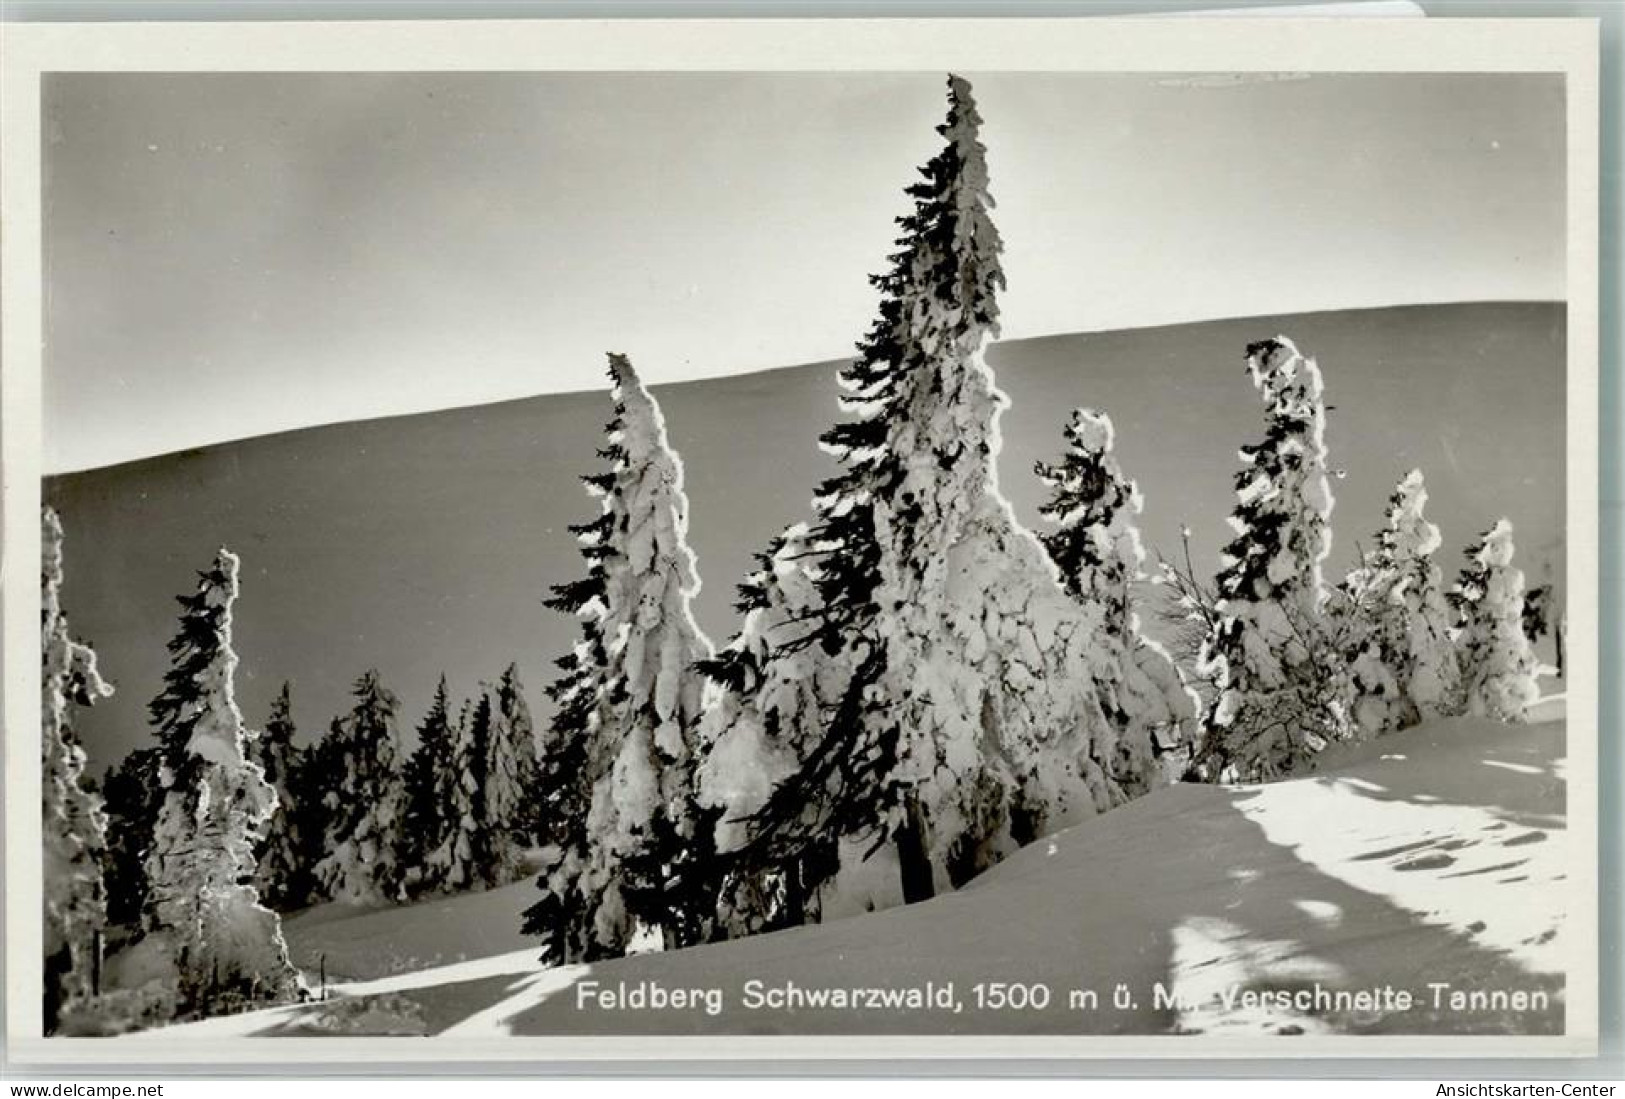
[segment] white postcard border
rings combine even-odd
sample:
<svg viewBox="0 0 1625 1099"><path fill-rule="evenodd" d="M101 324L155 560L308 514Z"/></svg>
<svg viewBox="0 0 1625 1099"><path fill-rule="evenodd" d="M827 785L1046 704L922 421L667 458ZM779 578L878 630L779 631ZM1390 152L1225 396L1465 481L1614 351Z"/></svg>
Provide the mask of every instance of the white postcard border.
<svg viewBox="0 0 1625 1099"><path fill-rule="evenodd" d="M1254 19L607 20L309 23L5 24L0 82L0 224L4 224L0 342L0 470L3 474L4 551L0 611L3 615L6 1025L10 1058L34 1063L303 1064L543 1061L1082 1058L1220 1059L1297 1057L1394 1058L1582 1057L1597 1053L1598 999L1598 267L1598 29L1595 20ZM1555 1037L1302 1036L1291 1040L1145 1036L1069 1037L772 1036L511 1038L495 1041L371 1038L179 1039L151 1031L137 1040L41 1038L38 615L42 321L40 75L47 72L347 72L404 71L1093 71L1560 72L1566 75L1568 227L1567 499L1570 653L1568 823L1575 872L1566 877L1572 955L1566 981L1567 1032Z"/></svg>

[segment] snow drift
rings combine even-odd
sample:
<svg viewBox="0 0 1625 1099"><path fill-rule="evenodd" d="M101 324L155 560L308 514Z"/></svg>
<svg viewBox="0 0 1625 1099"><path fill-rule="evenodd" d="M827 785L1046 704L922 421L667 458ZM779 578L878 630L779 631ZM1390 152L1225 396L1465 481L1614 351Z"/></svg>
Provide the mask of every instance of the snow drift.
<svg viewBox="0 0 1625 1099"><path fill-rule="evenodd" d="M1372 742L1329 749L1317 774L1263 786L1183 785L1167 788L1025 848L957 892L922 904L737 941L586 966L541 969L535 951L485 929L511 927L521 887L377 913L289 922L288 939L301 960L317 946L371 979L333 987L334 1000L152 1032L167 1037L401 1032L462 1036L622 1033L1001 1033L1226 1035L1556 1033L1563 1029L1563 953L1566 948L1564 722L1511 726L1478 719L1435 721ZM786 990L952 988L962 1009L745 1008L746 987L755 980L765 994ZM592 995L638 989L720 989L720 1008L602 1010ZM1046 984L1048 1007L998 1011L975 1007L977 983ZM456 964L406 972L374 952L409 940L416 959L467 957ZM1356 1001L1356 993L1408 992L1407 1009ZM1093 990L1094 1008L1077 1007L1075 993ZM1534 716L1538 720L1562 704L1548 698ZM1113 1005L1120 984L1130 1006Z"/></svg>

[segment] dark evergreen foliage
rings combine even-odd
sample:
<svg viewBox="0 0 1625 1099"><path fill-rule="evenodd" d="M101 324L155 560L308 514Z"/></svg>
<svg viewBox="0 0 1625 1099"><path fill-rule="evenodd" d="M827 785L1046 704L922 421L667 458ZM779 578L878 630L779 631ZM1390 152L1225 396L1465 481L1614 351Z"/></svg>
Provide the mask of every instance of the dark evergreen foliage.
<svg viewBox="0 0 1625 1099"><path fill-rule="evenodd" d="M755 690L760 681L761 672L756 655L744 649L730 646L716 653L713 657L696 662L695 669L698 673L737 694L745 694ZM766 549L753 555L757 566L736 588L735 610L742 616L769 607L768 589L774 561L783 550L787 540L782 533L771 539Z"/></svg>
<svg viewBox="0 0 1625 1099"><path fill-rule="evenodd" d="M586 732L599 701L599 674L608 662L607 646L598 617L581 613L590 603L607 598L607 562L616 555L616 536L624 532L624 515L607 509L592 520L571 526L588 567L585 577L553 585L543 603L550 609L577 618L581 637L573 649L553 661L561 674L544 689L555 708L539 749L532 796L540 843L554 867L561 866L569 853L583 851L588 844L587 817L592 795ZM545 871L537 882L543 896L523 914L522 931L541 938L544 958L581 957L586 945L571 941L568 905ZM602 499L615 489L614 469L579 477L590 495ZM618 402L612 420L604 426L607 437L618 433L625 408Z"/></svg>
<svg viewBox="0 0 1625 1099"><path fill-rule="evenodd" d="M103 790L108 822L103 858L109 923L130 929L137 925L146 900L147 882L144 859L152 841L157 814L164 792L160 784L160 749L153 747L133 750L107 776Z"/></svg>
<svg viewBox="0 0 1625 1099"><path fill-rule="evenodd" d="M308 845L299 833L303 817L299 805L303 795L300 783L304 773L304 751L294 743L297 731L291 712L291 685L285 682L273 703L264 729L253 742L253 758L263 769L266 780L277 793L278 804L256 853L259 867L256 880L262 902L278 912L292 911L308 903L313 888L312 863L308 857Z"/></svg>
<svg viewBox="0 0 1625 1099"><path fill-rule="evenodd" d="M1104 618L1115 636L1126 635L1130 609L1130 564L1101 541L1100 532L1109 531L1119 512L1134 505L1134 485L1117 472L1108 437L1100 439L1104 418L1090 410L1077 410L1064 431L1068 446L1059 463L1036 462L1033 472L1050 490L1050 496L1039 508L1039 515L1057 526L1038 536L1059 570L1064 587L1078 600L1105 600ZM1087 591L1082 583L1086 577L1091 582Z"/></svg>
<svg viewBox="0 0 1625 1099"><path fill-rule="evenodd" d="M1525 593L1522 620L1524 632L1532 644L1552 631L1551 622L1551 611L1553 604L1553 587L1548 583L1529 588Z"/></svg>

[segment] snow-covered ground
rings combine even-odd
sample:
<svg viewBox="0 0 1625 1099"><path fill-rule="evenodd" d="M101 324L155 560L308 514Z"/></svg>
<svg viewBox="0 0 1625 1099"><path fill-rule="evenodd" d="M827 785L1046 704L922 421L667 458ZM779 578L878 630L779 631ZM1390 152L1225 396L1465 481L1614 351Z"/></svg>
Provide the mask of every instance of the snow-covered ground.
<svg viewBox="0 0 1625 1099"><path fill-rule="evenodd" d="M489 892L475 892L428 900L409 906L368 909L328 903L284 921L283 927L293 961L312 976L318 976L323 965L330 982L376 979L516 951L532 946L535 940L520 933L521 915L539 896L533 876L521 881Z"/></svg>
<svg viewBox="0 0 1625 1099"><path fill-rule="evenodd" d="M535 892L530 883L380 912L323 908L287 923L294 959L313 977L318 956L326 956L330 1000L163 1030L164 1037L396 1034L480 1036L615 1033L1237 1033L1554 1033L1562 1030L1565 872L1564 722L1561 698L1544 699L1528 727L1460 718L1326 752L1314 776L1262 786L1179 786L1159 792L1026 848L957 893L922 904L735 942L586 966L542 969L516 928ZM805 997L868 989L893 990L874 1006L817 1006ZM657 992L682 1007L632 1007ZM794 1009L772 1006L774 995L802 998ZM922 1007L892 1002L918 989Z"/></svg>

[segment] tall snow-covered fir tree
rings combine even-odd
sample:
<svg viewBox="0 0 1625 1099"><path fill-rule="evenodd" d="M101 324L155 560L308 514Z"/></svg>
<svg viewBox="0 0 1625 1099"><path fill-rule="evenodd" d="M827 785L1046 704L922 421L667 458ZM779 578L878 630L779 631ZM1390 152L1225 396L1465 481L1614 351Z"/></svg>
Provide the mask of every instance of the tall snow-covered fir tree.
<svg viewBox="0 0 1625 1099"><path fill-rule="evenodd" d="M1528 707L1540 698L1537 680L1538 663L1522 624L1525 577L1513 563L1515 548L1512 524L1503 517L1467 551L1468 562L1450 596L1457 615L1456 643L1461 663L1463 713L1514 723L1526 721Z"/></svg>
<svg viewBox="0 0 1625 1099"><path fill-rule="evenodd" d="M1369 735L1400 728L1459 709L1459 668L1451 633L1451 614L1442 577L1433 557L1441 543L1440 530L1423 515L1428 496L1422 471L1414 469L1398 482L1388 501L1385 525L1377 536L1375 552L1347 577L1339 592L1355 625L1344 648L1351 656L1350 672L1356 699L1354 715L1361 731Z"/></svg>
<svg viewBox="0 0 1625 1099"><path fill-rule="evenodd" d="M399 703L395 695L384 687L376 670L368 670L353 686L354 703L349 713L336 720L319 749L331 786L325 793L326 855L314 868L321 896L350 903L396 902L402 896L405 872L400 859L405 801L400 745L396 725Z"/></svg>
<svg viewBox="0 0 1625 1099"><path fill-rule="evenodd" d="M245 1003L287 1001L302 995L302 983L288 956L277 915L262 905L254 887L255 849L275 808L275 794L259 767L248 758L250 739L233 693L238 659L232 647L232 610L239 593L239 560L222 548L210 569L201 573L196 592L177 598L182 607L179 630L169 645L171 663L163 690L148 708L159 739L162 799L146 864L149 889L143 915L144 930L165 940L177 979L181 1014L211 1014Z"/></svg>
<svg viewBox="0 0 1625 1099"><path fill-rule="evenodd" d="M309 899L311 888L308 848L299 831L303 817L297 803L303 753L294 742L296 731L291 708L291 685L285 682L273 702L264 728L252 742L251 756L261 768L276 797L276 805L257 853L256 885L263 901L276 911L283 912L302 907Z"/></svg>
<svg viewBox="0 0 1625 1099"><path fill-rule="evenodd" d="M409 888L414 893L434 892L441 885L431 872L429 858L444 842L449 830L455 762L453 757L455 737L446 677L442 673L429 709L417 730L418 742L404 769L404 826L401 856Z"/></svg>
<svg viewBox="0 0 1625 1099"><path fill-rule="evenodd" d="M1244 467L1234 476L1239 503L1230 520L1236 536L1225 548L1216 582L1218 623L1204 645L1198 669L1215 687L1204 742L1198 753L1197 774L1211 781L1251 781L1281 776L1303 766L1328 744L1352 733L1351 692L1346 669L1323 613L1328 596L1322 565L1332 546L1329 519L1334 503L1326 460L1323 379L1317 364L1283 336L1248 346L1246 368L1267 409L1265 438L1240 450Z"/></svg>
<svg viewBox="0 0 1625 1099"><path fill-rule="evenodd" d="M841 468L816 491L812 523L786 531L742 594L747 616L738 637L705 669L719 694L706 717L702 797L721 818L718 839L740 878L782 907L779 922L814 917L842 894L829 880L874 852L897 858L900 898L909 902L965 880L1017 844L1124 799L1130 791L1112 774L1116 735L1089 680L1090 648L1106 611L1071 600L1037 538L1019 526L997 487L998 417L1006 403L982 357L996 331L1003 277L978 114L968 81L950 77L943 149L921 171L889 271L871 280L882 295L878 317L840 378L846 420L821 437Z"/></svg>
<svg viewBox="0 0 1625 1099"><path fill-rule="evenodd" d="M641 928L660 932L666 946L685 945L707 914L685 911L692 895L676 887L678 871L701 838L693 825L692 780L702 685L692 666L711 652L691 613L700 580L686 538L688 514L680 461L669 445L662 413L624 356L609 356L614 412L602 456L609 468L582 480L601 506L597 518L573 527L588 568L584 579L555 587L549 605L582 621L582 641L558 663L564 673L549 693L560 706L548 743L549 752L581 760L586 813L563 824L539 881L543 898L526 913L526 930L543 936L547 957L563 961L588 961L622 954ZM546 759L544 769L559 766L559 759Z"/></svg>
<svg viewBox="0 0 1625 1099"><path fill-rule="evenodd" d="M1068 447L1058 464L1038 463L1034 472L1052 493L1038 511L1056 528L1040 536L1068 590L1079 602L1104 609L1089 671L1102 695L1102 706L1118 732L1113 772L1126 790L1140 794L1159 779L1177 779L1188 764L1197 727L1197 702L1165 648L1142 635L1134 598L1134 585L1145 582L1145 553L1136 521L1144 505L1136 484L1125 477L1114 453L1115 432L1109 415L1090 409L1077 409L1064 430Z"/></svg>
<svg viewBox="0 0 1625 1099"><path fill-rule="evenodd" d="M102 865L106 820L100 798L85 787L86 756L72 730L73 707L91 704L113 692L99 673L94 649L72 637L61 603L63 576L63 530L57 514L48 507L42 511L41 542L42 752L42 934L44 957L44 1027L47 1034L57 1031L63 1014L92 995L99 937L107 921Z"/></svg>

